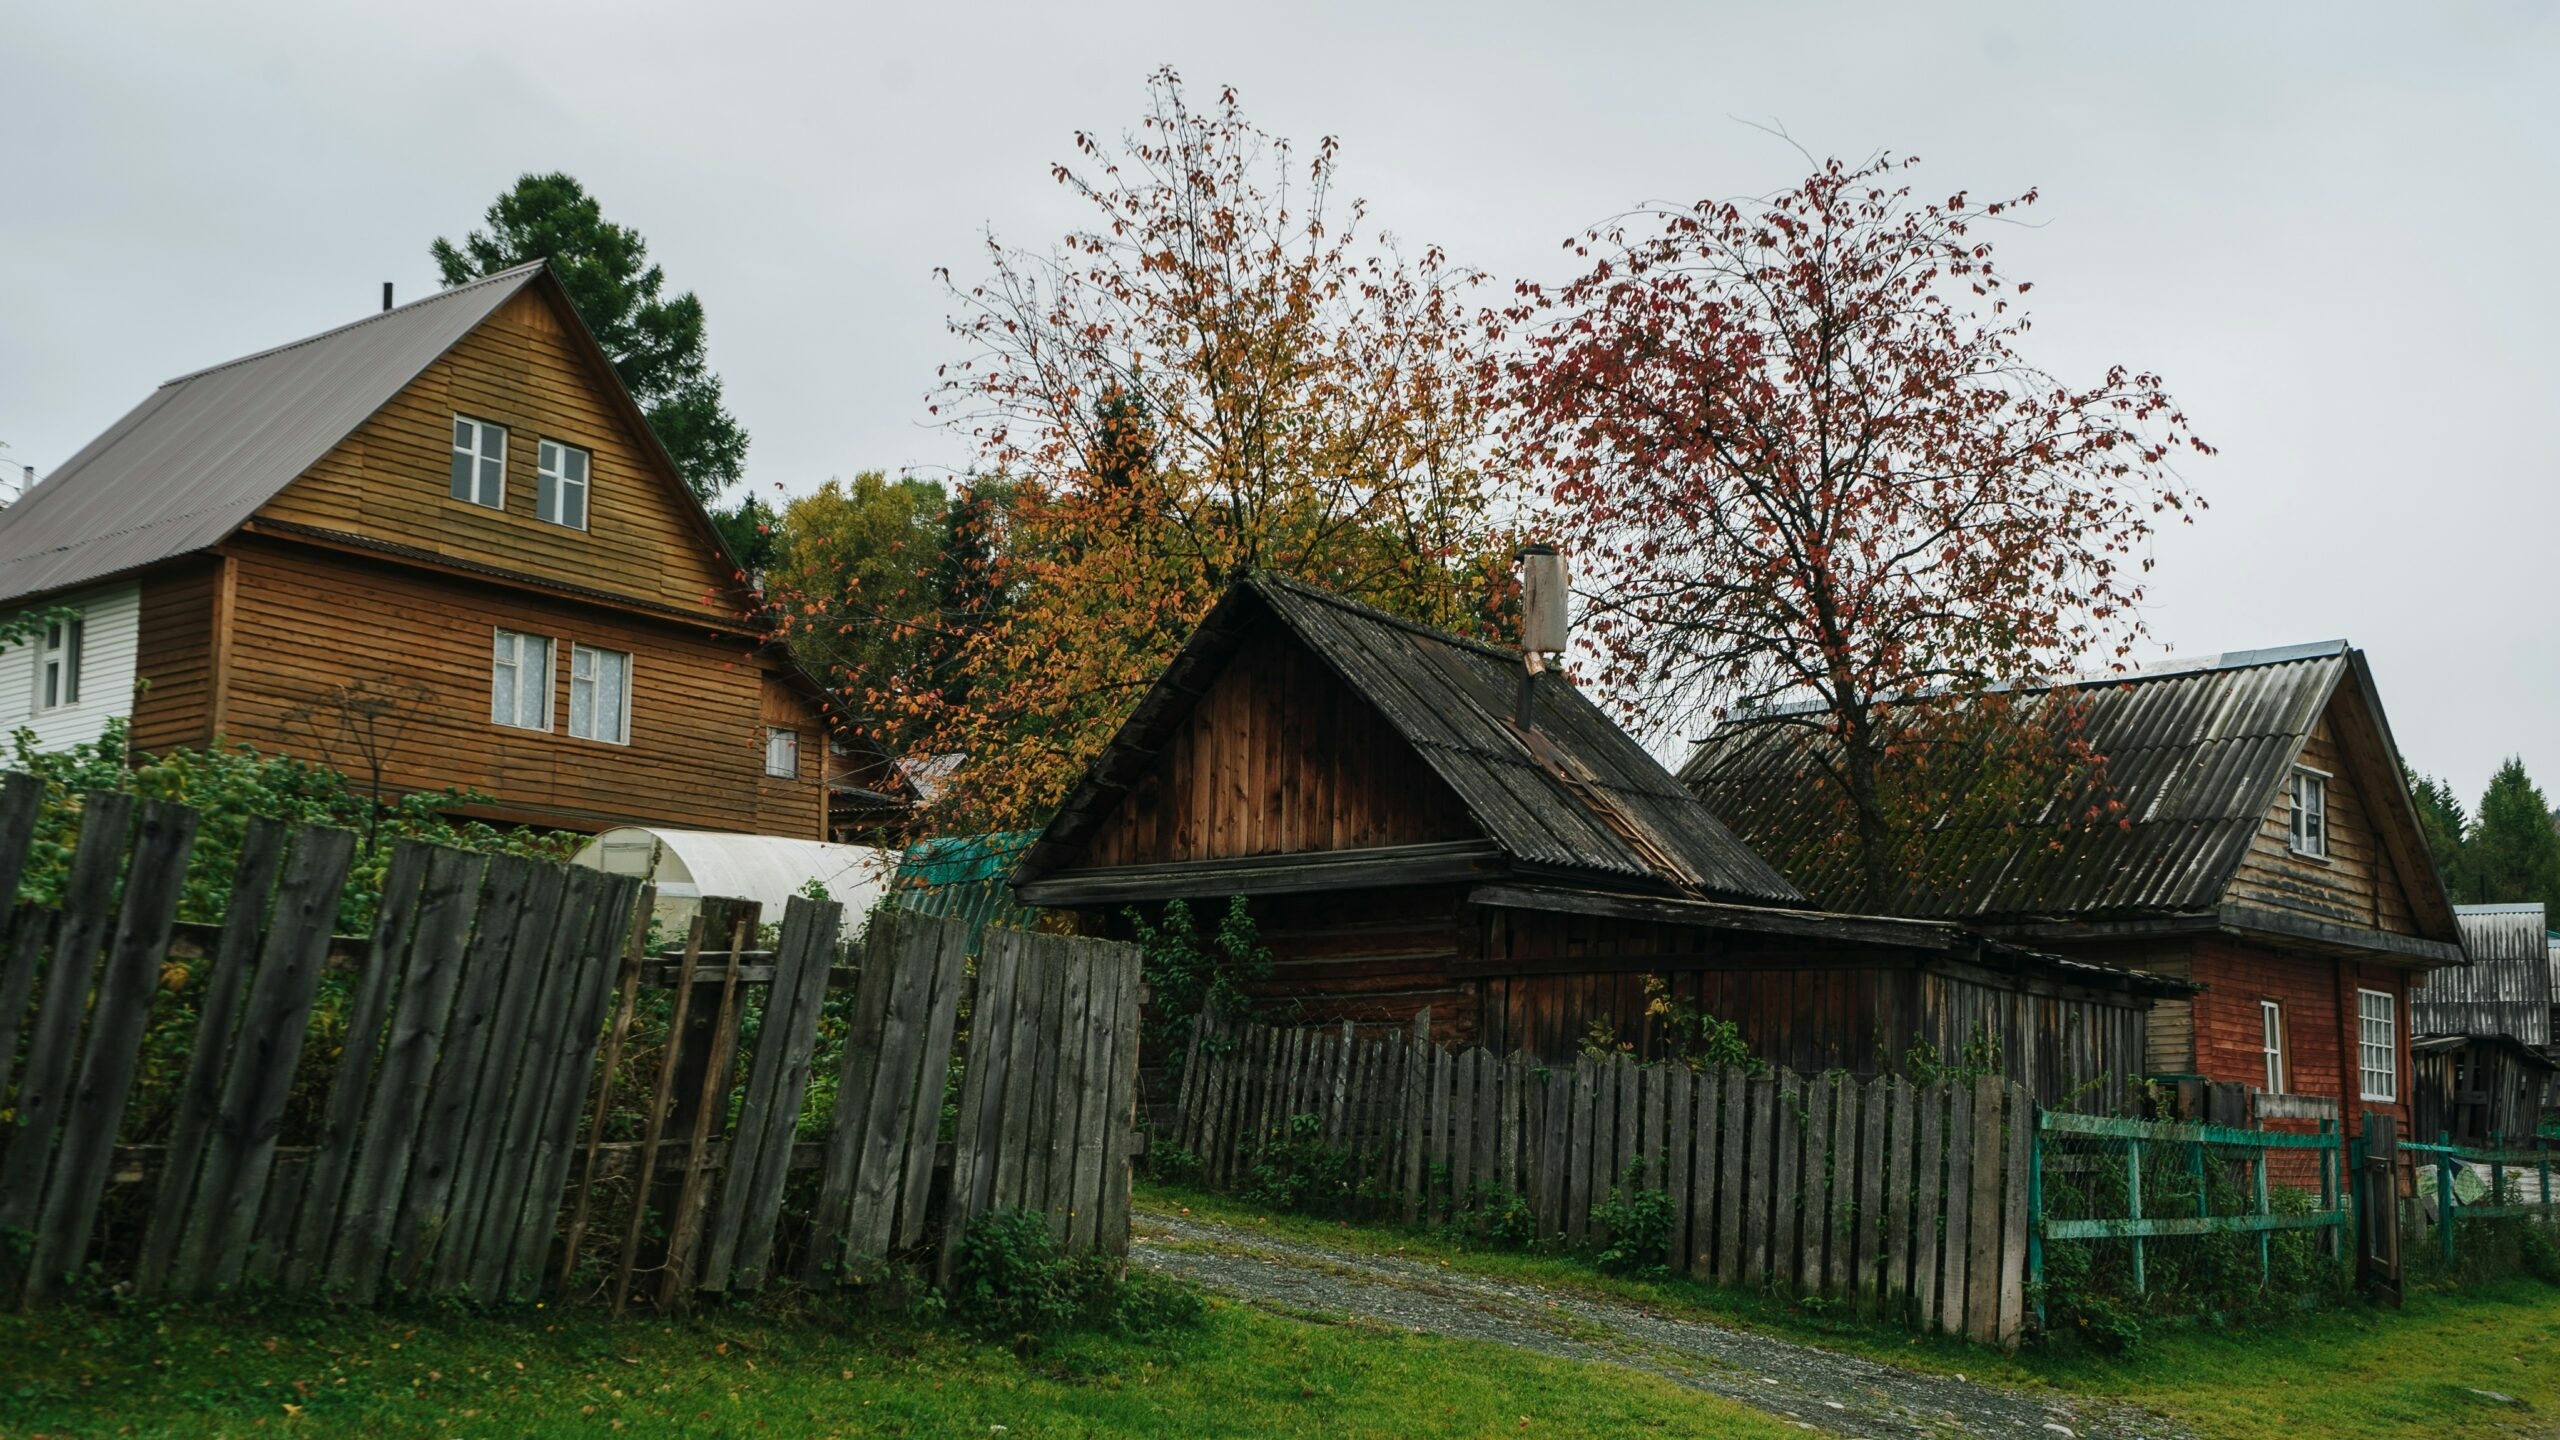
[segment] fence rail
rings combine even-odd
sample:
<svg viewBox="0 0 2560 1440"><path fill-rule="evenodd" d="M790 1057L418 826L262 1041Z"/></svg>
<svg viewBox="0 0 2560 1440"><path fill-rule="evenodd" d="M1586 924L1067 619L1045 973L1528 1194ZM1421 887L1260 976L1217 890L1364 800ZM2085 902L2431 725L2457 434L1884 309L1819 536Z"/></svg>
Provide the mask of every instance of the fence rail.
<svg viewBox="0 0 2560 1440"><path fill-rule="evenodd" d="M17 903L46 798L41 782L18 774L0 786L0 1304L32 1302L103 1277L149 1297L204 1298L246 1287L369 1303L392 1291L504 1301L567 1293L680 1310L700 1294L757 1290L791 1257L805 1280L860 1278L896 1257L947 1264L961 1224L992 1207L1043 1210L1062 1245L1125 1250L1139 999L1137 951L1126 945L992 930L973 981L970 924L889 910L873 920L859 966L840 965L840 906L794 898L764 943L754 905L708 901L677 955L650 956L641 882L586 869L399 843L389 860L371 937L352 946L330 935L355 852L347 832L253 819L244 830L220 926L172 945L198 817L183 806L110 794L84 795L57 906ZM128 1134L136 1086L155 1087L151 1136ZM956 1074L962 1114L952 1146L941 1129ZM825 1088L815 1084L824 1047L838 1046ZM851 999L830 1026L830 987Z"/></svg>
<svg viewBox="0 0 2560 1440"><path fill-rule="evenodd" d="M2505 1219L2540 1221L2560 1227L2560 1190L2554 1190L2554 1170L2560 1170L2560 1152L2546 1149L2509 1150L2458 1146L2442 1133L2436 1143L2402 1142L2399 1149L2410 1157L2413 1168L2423 1165L2433 1169L2433 1186L2420 1189L2432 1188L2441 1259L2450 1266L2458 1259L2460 1222ZM2479 1192L2487 1202L2463 1199L2456 1169L2484 1173Z"/></svg>
<svg viewBox="0 0 2560 1440"><path fill-rule="evenodd" d="M1409 1221L1478 1217L1499 1206L1525 1206L1541 1238L1575 1245L1605 1241L1610 1200L1634 1187L1663 1195L1671 1218L1662 1263L1702 1279L1827 1296L1982 1342L2015 1345L2024 1315L2033 1107L2023 1089L1992 1077L1920 1087L1902 1080L1638 1064L1628 1057L1584 1057L1570 1068L1429 1044L1427 1010L1406 1031L1312 1030L1200 1022L1185 1062L1169 1142L1197 1157L1206 1184L1244 1189L1322 1156L1345 1199L1400 1213Z"/></svg>

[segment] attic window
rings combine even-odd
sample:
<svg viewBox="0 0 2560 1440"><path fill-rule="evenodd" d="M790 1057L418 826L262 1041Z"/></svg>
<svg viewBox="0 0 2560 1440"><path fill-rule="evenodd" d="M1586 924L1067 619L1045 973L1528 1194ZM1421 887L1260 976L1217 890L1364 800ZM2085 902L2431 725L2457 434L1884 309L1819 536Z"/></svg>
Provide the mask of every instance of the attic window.
<svg viewBox="0 0 2560 1440"><path fill-rule="evenodd" d="M587 529L587 498L590 455L587 451L546 439L539 442L536 511L539 520L579 530Z"/></svg>
<svg viewBox="0 0 2560 1440"><path fill-rule="evenodd" d="M496 509L504 509L503 484L507 430L502 426L458 416L454 420L451 474L449 492L452 499Z"/></svg>
<svg viewBox="0 0 2560 1440"><path fill-rule="evenodd" d="M2312 858L2327 858L2326 774L2306 768L2297 768L2292 774L2290 786L2290 828L2289 847L2293 853Z"/></svg>

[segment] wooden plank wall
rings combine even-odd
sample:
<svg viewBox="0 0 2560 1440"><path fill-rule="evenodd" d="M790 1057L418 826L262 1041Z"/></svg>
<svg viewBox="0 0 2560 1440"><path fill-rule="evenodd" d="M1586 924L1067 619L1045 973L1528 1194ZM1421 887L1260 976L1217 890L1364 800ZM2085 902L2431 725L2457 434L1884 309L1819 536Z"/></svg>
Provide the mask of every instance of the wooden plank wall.
<svg viewBox="0 0 2560 1440"><path fill-rule="evenodd" d="M1268 624L1245 640L1153 763L1129 790L1081 863L1102 866L1294 852L1313 852L1473 838L1480 833L1454 794L1436 779L1412 748L1305 647Z"/></svg>
<svg viewBox="0 0 2560 1440"><path fill-rule="evenodd" d="M1708 1071L1585 1055L1566 1066L1431 1043L1431 1017L1419 1013L1407 1027L1200 1026L1187 1057L1168 1143L1197 1156L1208 1185L1230 1186L1257 1164L1288 1163L1287 1146L1318 1142L1337 1153L1362 1194L1412 1220L1457 1218L1525 1203L1542 1238L1574 1245L1606 1240L1605 1203L1631 1185L1666 1193L1674 1215L1663 1263L1701 1280L1828 1296L1921 1327L2014 1347L2023 1324L2031 1128L2037 1108L2023 1087L1991 1076L1918 1088L1899 1078L1731 1069Z"/></svg>
<svg viewBox="0 0 2560 1440"><path fill-rule="evenodd" d="M2373 805L2338 745L2333 715L2322 716L2305 743L2301 764L2326 773L2327 854L2319 859L2295 855L2290 848L2290 794L2281 794L2260 825L2227 892L2227 897L2343 925L2378 929L2402 935L2417 933L2404 881L2377 833L2371 812Z"/></svg>

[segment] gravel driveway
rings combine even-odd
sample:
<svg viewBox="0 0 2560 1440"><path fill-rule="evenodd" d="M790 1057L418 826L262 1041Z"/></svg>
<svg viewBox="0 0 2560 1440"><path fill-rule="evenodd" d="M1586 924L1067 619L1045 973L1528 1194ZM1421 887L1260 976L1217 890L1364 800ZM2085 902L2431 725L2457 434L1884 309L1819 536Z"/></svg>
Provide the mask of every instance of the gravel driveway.
<svg viewBox="0 0 2560 1440"><path fill-rule="evenodd" d="M1279 1309L1353 1318L1413 1331L1488 1341L1561 1357L1627 1366L1721 1395L1820 1432L1851 1436L2115 1437L2119 1440L2183 1440L2184 1430L2154 1415L1913 1371L1614 1300L1455 1271L1435 1263L1335 1250L1159 1210L1141 1209L1136 1216L1132 1261L1245 1300Z"/></svg>

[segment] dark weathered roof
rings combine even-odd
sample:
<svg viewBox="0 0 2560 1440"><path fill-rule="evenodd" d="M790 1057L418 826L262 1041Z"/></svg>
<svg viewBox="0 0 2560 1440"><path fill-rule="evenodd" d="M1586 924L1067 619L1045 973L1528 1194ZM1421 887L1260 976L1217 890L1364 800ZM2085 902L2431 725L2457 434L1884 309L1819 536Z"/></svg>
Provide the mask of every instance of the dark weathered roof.
<svg viewBox="0 0 2560 1440"><path fill-rule="evenodd" d="M217 544L543 271L537 263L507 270L306 339L171 379L0 515L0 601L45 593L115 577Z"/></svg>
<svg viewBox="0 0 2560 1440"><path fill-rule="evenodd" d="M2107 795L2123 806L2123 824L2068 825L2062 804L2017 821L1953 877L1932 877L1884 908L1900 913L1986 921L2128 917L2209 911L2218 906L2319 718L2343 691L2347 723L2362 734L2340 735L2341 750L2366 768L2354 777L2410 889L2424 935L2453 941L2452 917L2424 845L2364 656L2342 641L2220 655L2058 686L2085 701L2083 735L2104 758ZM1821 844L1836 810L1808 799L1821 784L1813 749L1830 743L1796 711L1728 721L1700 744L1680 772L1711 810L1767 855L1828 857L1807 863L1844 868L1855 862L1846 847ZM1796 879L1819 894L1843 875L1798 873Z"/></svg>
<svg viewBox="0 0 2560 1440"><path fill-rule="evenodd" d="M2456 906L2468 964L2435 969L2415 985L2410 993L2411 1027L2419 1035L2506 1035L2534 1047L2551 1043L2552 977L2543 903Z"/></svg>
<svg viewBox="0 0 2560 1440"><path fill-rule="evenodd" d="M1400 735L1459 800L1511 868L1579 877L1605 887L1783 904L1802 901L1796 889L1721 824L1648 753L1559 674L1543 675L1535 685L1534 735L1524 736L1513 721L1521 672L1520 656L1380 612L1295 582L1259 575L1236 584L1216 605L1051 822L1016 874L1017 885L1070 864L1253 626L1272 618L1303 643Z"/></svg>

